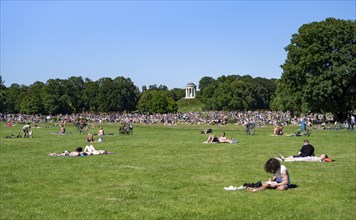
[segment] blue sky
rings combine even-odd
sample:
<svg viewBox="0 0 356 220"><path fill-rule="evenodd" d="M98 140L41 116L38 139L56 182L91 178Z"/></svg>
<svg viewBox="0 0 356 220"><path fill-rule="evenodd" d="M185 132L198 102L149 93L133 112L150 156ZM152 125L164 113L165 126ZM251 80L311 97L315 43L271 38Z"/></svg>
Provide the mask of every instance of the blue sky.
<svg viewBox="0 0 356 220"><path fill-rule="evenodd" d="M292 34L296 33L301 25L331 17L342 19L356 19L356 0L340 1L189 1L5 1L1 0L1 76L6 86L16 83L22 85L30 85L37 81L45 82L49 79L66 79L72 76L80 76L94 81L104 77L116 78L118 76L129 78L140 88L144 85L165 85L169 88L184 88L187 83L192 82L198 85L200 79L205 76L216 78L222 75L250 75L254 77L280 78L282 73L280 66L286 59L285 47L289 44Z"/></svg>

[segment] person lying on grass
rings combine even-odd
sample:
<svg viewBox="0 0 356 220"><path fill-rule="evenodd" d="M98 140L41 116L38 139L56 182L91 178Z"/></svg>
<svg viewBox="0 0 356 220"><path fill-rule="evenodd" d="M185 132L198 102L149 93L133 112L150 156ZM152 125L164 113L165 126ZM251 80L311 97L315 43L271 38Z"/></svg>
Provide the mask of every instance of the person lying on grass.
<svg viewBox="0 0 356 220"><path fill-rule="evenodd" d="M89 145L87 145L84 150L83 152L87 155L95 155L104 154L108 154L108 151L104 150L96 150L93 145L87 146Z"/></svg>
<svg viewBox="0 0 356 220"><path fill-rule="evenodd" d="M49 156L69 156L73 157L78 156L82 156L97 155L112 154L112 152L109 152L105 150L97 150L91 145L85 147L84 152L82 148L83 147L77 147L75 151L73 152L65 151L62 153L50 153Z"/></svg>
<svg viewBox="0 0 356 220"><path fill-rule="evenodd" d="M76 150L71 152L66 150L62 153L50 153L49 156L80 156L83 150L82 147L78 147L75 149Z"/></svg>
<svg viewBox="0 0 356 220"><path fill-rule="evenodd" d="M232 138L232 139L227 138L225 132L222 132L220 137L218 138L213 134L209 135L209 136L206 142L203 143L237 143L236 139Z"/></svg>
<svg viewBox="0 0 356 220"><path fill-rule="evenodd" d="M300 157L288 156L290 157L284 157L281 155L278 157L275 158L280 161L293 162L297 161L310 162L331 162L334 160L331 158L326 154L321 154L320 156L316 156Z"/></svg>
<svg viewBox="0 0 356 220"><path fill-rule="evenodd" d="M284 165L280 164L279 160L275 159L276 158L270 158L266 163L264 167L264 168L266 172L274 174L275 175L266 182L263 182L261 187L255 188L249 187L246 189L250 192L262 191L268 188L279 190L287 190L290 184L290 182L288 170Z"/></svg>

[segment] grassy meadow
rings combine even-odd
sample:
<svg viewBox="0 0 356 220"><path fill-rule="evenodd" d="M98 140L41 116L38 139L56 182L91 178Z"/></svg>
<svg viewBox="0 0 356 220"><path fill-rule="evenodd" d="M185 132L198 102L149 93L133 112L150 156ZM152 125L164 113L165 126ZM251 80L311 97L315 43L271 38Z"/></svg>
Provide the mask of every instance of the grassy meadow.
<svg viewBox="0 0 356 220"><path fill-rule="evenodd" d="M51 134L59 131L59 127L48 124L41 124L39 128L33 128L33 138L6 139L5 136L22 132L22 125L7 127L1 122L0 127L0 197L0 219L225 219L355 219L356 213L356 132L324 130L312 130L312 135L308 138L318 154L326 153L336 160L332 163L285 162L290 174L291 182L299 187L285 191L266 190L261 192L251 193L245 190L235 191L227 191L223 188L231 185L239 186L246 182L254 182L266 180L272 176L263 170L265 161L280 154L287 155L297 154L305 137L272 136L273 127L257 128L254 136L246 135L243 127L230 124L224 126L182 125L173 126L153 125L134 125L134 134L125 136L118 134L118 124L101 124L107 134L104 142L97 142L93 144L96 148L115 152L115 154L80 157L49 157L47 153L54 152L72 151L79 146L84 147L86 134L79 134L72 125L67 126L68 135ZM225 131L228 137L234 137L239 140L239 144L204 144L208 134L199 134L202 128L212 128L215 134ZM285 133L294 133L299 127L285 127ZM97 128L92 127L91 131L95 133Z"/></svg>

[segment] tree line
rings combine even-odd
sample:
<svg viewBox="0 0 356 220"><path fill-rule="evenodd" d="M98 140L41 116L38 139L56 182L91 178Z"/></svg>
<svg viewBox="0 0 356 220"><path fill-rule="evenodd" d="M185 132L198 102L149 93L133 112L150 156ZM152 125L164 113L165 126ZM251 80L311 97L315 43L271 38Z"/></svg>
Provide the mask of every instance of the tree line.
<svg viewBox="0 0 356 220"><path fill-rule="evenodd" d="M90 80L89 78L75 77L74 76L67 79L50 79L44 83L38 81L28 86L24 85L14 84L7 88L2 80L0 75L0 113L7 113L40 114L69 114L85 112L91 112L95 113L104 112L146 112L157 113L178 112L177 101L185 97L185 89L181 88L175 88L170 90L164 85L150 85L149 87L143 86L141 93L137 86L130 79L120 76L114 79L105 77L95 81ZM276 89L275 80L234 75L235 76L222 76L215 80L210 77L204 77L200 80L199 85L200 91L197 92L197 98L203 102L206 110L225 110L229 111L254 108L265 109L269 108L270 97ZM243 86L236 87L234 84ZM226 106L225 103L231 103Z"/></svg>
<svg viewBox="0 0 356 220"><path fill-rule="evenodd" d="M289 45L285 47L287 54L286 62L281 65L283 72L280 79L254 78L248 75L222 75L216 79L207 76L202 78L199 82L197 97L205 105L203 110L219 110L228 111L258 109L267 109L297 112L330 112L339 117L344 117L346 111L356 110L356 21L328 18L322 21L304 24L299 28L297 33L293 34ZM96 81L80 77L71 77L67 79L50 79L46 83L36 82L29 86L14 84L7 88L0 77L0 113L51 114L67 114L85 112L131 112L135 111L157 113L176 112L178 108L176 102L185 96L185 89L177 88L170 90L164 85L143 87L141 93L130 79L120 76L114 79L108 78L102 78Z"/></svg>

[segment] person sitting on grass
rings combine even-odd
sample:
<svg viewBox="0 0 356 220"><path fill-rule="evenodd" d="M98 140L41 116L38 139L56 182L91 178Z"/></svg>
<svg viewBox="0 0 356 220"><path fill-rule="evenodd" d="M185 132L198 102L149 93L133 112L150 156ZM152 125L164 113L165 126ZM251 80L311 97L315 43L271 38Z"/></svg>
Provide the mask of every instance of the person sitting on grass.
<svg viewBox="0 0 356 220"><path fill-rule="evenodd" d="M225 132L222 132L220 137L218 139L220 144L221 143L237 143L237 141L233 138L229 139L228 137L227 139Z"/></svg>
<svg viewBox="0 0 356 220"><path fill-rule="evenodd" d="M102 127L100 127L97 134L98 136L102 136L105 135L104 130Z"/></svg>
<svg viewBox="0 0 356 220"><path fill-rule="evenodd" d="M274 134L279 136L282 135L283 135L283 126L281 126L277 125L274 129Z"/></svg>
<svg viewBox="0 0 356 220"><path fill-rule="evenodd" d="M281 155L278 157L275 158L280 161L291 162L299 161L306 162L333 162L333 159L331 158L326 154L321 154L320 156L316 156L300 157L288 156L290 157L284 157Z"/></svg>
<svg viewBox="0 0 356 220"><path fill-rule="evenodd" d="M219 139L213 134L209 135L209 136L207 140L208 141L203 142L206 143L219 143Z"/></svg>
<svg viewBox="0 0 356 220"><path fill-rule="evenodd" d="M306 157L315 156L314 153L314 148L309 142L306 138L303 142L303 145L297 155L292 156L295 157Z"/></svg>
<svg viewBox="0 0 356 220"><path fill-rule="evenodd" d="M60 132L58 133L62 134L65 134L66 133L66 129L64 125L62 124L60 128Z"/></svg>
<svg viewBox="0 0 356 220"><path fill-rule="evenodd" d="M290 180L288 170L284 165L280 164L279 160L278 160L274 158L270 158L266 163L264 167L264 168L266 172L274 174L273 178L268 179L270 180L261 184L263 185L257 188L248 187L247 190L250 192L262 191L268 188L279 190L286 190L288 189L290 184Z"/></svg>
<svg viewBox="0 0 356 220"><path fill-rule="evenodd" d="M86 142L94 142L94 139L93 134L89 133L88 134L86 140Z"/></svg>

